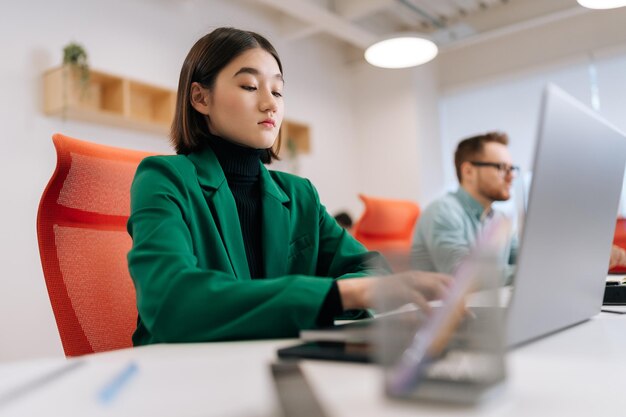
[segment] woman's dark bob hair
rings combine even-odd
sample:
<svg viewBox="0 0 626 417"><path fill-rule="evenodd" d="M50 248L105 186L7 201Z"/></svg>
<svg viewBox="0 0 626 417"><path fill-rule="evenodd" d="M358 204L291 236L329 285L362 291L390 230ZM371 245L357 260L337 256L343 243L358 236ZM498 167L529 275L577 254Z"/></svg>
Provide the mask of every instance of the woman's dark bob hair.
<svg viewBox="0 0 626 417"><path fill-rule="evenodd" d="M188 53L181 70L177 94L175 114L171 129L170 138L177 154L188 154L202 149L207 143L208 127L204 116L192 107L190 97L191 84L196 81L205 88L213 89L218 73L234 59L247 50L255 48L262 48L274 57L282 74L282 64L276 50L266 38L254 32L241 30L233 28L217 28L197 41ZM262 162L267 164L278 157L277 153L280 147L280 137L272 148L265 150L261 155Z"/></svg>

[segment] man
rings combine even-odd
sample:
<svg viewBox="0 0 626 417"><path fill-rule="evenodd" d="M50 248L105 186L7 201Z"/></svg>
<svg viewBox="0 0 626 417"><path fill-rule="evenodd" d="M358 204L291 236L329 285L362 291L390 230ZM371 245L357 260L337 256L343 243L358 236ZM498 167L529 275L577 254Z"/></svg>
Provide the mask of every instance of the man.
<svg viewBox="0 0 626 417"><path fill-rule="evenodd" d="M504 215L491 207L495 201L507 201L510 197L510 188L518 168L512 164L512 159L508 149L508 136L500 132L492 132L462 140L458 145L455 154L455 167L460 186L458 190L447 194L427 207L422 214L415 231L413 246L414 267L419 270L443 272L449 274L453 273L461 261L470 251L483 227L490 221ZM503 255L506 262L505 283L511 283L517 253L518 243L516 236L511 236L510 242Z"/></svg>

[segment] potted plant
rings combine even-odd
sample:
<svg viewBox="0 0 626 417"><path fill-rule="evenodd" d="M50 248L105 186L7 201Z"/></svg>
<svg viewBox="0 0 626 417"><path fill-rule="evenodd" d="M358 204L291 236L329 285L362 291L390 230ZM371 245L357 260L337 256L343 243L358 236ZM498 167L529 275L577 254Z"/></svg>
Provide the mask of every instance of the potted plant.
<svg viewBox="0 0 626 417"><path fill-rule="evenodd" d="M79 44L72 42L63 48L63 64L67 66L77 73L80 84L82 93L86 91L88 83L89 83L90 75L89 67L87 59L87 54L84 48Z"/></svg>
<svg viewBox="0 0 626 417"><path fill-rule="evenodd" d="M62 114L64 118L72 105L78 105L83 108L97 109L99 106L100 94L97 86L91 83L91 75L86 52L83 46L72 41L63 48L63 67L62 71L63 83L63 109Z"/></svg>

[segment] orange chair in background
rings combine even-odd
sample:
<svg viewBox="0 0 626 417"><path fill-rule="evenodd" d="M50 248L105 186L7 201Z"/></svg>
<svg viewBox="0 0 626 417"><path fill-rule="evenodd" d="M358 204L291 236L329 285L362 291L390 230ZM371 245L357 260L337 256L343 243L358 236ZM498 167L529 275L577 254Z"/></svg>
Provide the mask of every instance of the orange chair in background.
<svg viewBox="0 0 626 417"><path fill-rule="evenodd" d="M363 214L353 227L353 236L370 250L376 250L386 252L409 252L412 245L413 231L420 213L420 208L418 204L411 201L373 197L359 194L359 198L363 201L365 206Z"/></svg>
<svg viewBox="0 0 626 417"><path fill-rule="evenodd" d="M618 218L616 224L614 235L614 239L613 244L622 248L626 250L626 218ZM610 273L616 273L620 274L622 273L626 273L626 265L617 265L609 270Z"/></svg>
<svg viewBox="0 0 626 417"><path fill-rule="evenodd" d="M137 313L134 287L128 271L126 255L131 246L131 240L125 229L130 210L130 186L139 162L151 154L91 143L55 134L53 140L57 154L57 166L40 200L37 218L37 231L40 255L47 289L66 356L74 356L132 346L132 334L136 326Z"/></svg>

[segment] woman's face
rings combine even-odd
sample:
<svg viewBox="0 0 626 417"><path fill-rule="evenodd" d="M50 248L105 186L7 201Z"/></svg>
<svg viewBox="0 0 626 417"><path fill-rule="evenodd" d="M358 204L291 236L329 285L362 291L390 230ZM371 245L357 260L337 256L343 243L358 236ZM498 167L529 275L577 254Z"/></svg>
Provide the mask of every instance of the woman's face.
<svg viewBox="0 0 626 417"><path fill-rule="evenodd" d="M214 86L207 94L207 111L209 131L213 134L255 149L266 149L271 147L276 139L282 122L284 111L282 92L284 83L279 67L273 56L262 48L254 48L246 51L234 59L218 73Z"/></svg>

